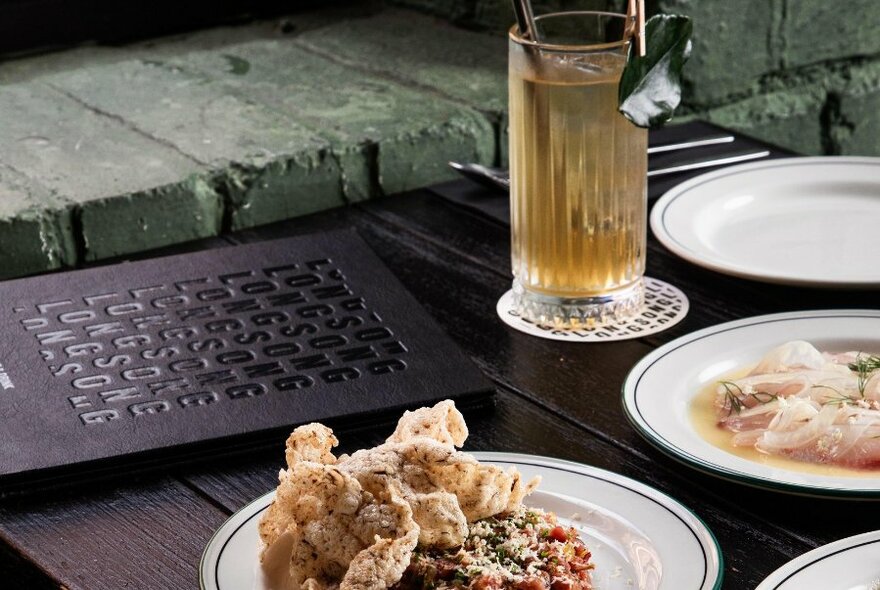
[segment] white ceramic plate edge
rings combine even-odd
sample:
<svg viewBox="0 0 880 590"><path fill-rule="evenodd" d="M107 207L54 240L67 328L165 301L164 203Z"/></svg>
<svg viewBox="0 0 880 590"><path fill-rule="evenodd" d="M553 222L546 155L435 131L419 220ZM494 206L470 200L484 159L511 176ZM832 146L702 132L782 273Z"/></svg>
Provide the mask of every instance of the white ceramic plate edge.
<svg viewBox="0 0 880 590"><path fill-rule="evenodd" d="M783 276L751 271L738 265L721 263L707 258L681 245L675 237L668 232L663 220L664 213L674 200L698 185L726 176L774 167L780 167L794 163L800 165L813 163L818 164L831 162L858 164L871 164L880 167L880 158L853 156L842 157L838 156L830 157L809 157L780 158L725 167L690 179L674 187L665 193L655 202L650 215L650 226L656 238L675 255L695 265L727 275L763 282L793 286L803 286L827 288L858 288L862 289L880 286L880 280L846 281L811 279L801 279L789 276Z"/></svg>
<svg viewBox="0 0 880 590"><path fill-rule="evenodd" d="M474 456L481 461L488 462L496 461L523 464L555 466L571 469L581 474L601 476L607 481L615 483L647 497L662 505L681 519L684 524L692 531L706 554L707 570L703 588L714 590L719 590L723 582L724 560L719 542L710 528L695 512L670 496L646 484L628 477L603 469L575 462L545 456L503 452L472 452ZM709 571L712 565L716 565L715 572ZM715 579L711 580L714 573Z"/></svg>
<svg viewBox="0 0 880 590"><path fill-rule="evenodd" d="M870 543L880 543L880 530L855 535L826 544L801 555L788 562L773 572L758 585L755 590L776 590L793 575L810 567L826 557L831 557L842 552ZM872 575L880 575L880 563L878 563Z"/></svg>
<svg viewBox="0 0 880 590"><path fill-rule="evenodd" d="M226 519L212 534L202 553L199 564L199 586L201 590L213 590L219 587L216 572L216 565L224 546L218 543L221 539L228 540L240 526L252 517L255 513L259 513L271 500L276 490L272 490L263 494L241 507Z"/></svg>
<svg viewBox="0 0 880 590"><path fill-rule="evenodd" d="M720 332L743 328L760 322L794 320L802 318L865 315L880 319L880 310L860 309L839 309L781 313L751 317L715 325L688 334L667 343L648 354L637 362L625 377L621 390L622 405L627 418L639 434L651 444L672 458L690 467L707 474L754 487L813 497L849 499L874 499L880 497L880 488L865 488L833 487L800 483L782 482L772 478L747 473L710 462L667 443L633 408L635 391L634 380L646 372L648 368L669 351Z"/></svg>
<svg viewBox="0 0 880 590"><path fill-rule="evenodd" d="M720 590L723 581L724 561L720 546L713 532L698 515L675 499L652 487L627 477L612 472L578 463L544 456L502 452L472 452L474 456L481 461L554 467L570 470L582 475L598 477L607 482L622 486L659 504L678 518L692 533L703 551L706 562L705 578L701 587L692 590ZM225 544L240 527L268 504L274 494L274 490L258 497L231 515L211 536L202 554L199 565L199 581L201 590L215 590L219 587L216 575L216 565Z"/></svg>

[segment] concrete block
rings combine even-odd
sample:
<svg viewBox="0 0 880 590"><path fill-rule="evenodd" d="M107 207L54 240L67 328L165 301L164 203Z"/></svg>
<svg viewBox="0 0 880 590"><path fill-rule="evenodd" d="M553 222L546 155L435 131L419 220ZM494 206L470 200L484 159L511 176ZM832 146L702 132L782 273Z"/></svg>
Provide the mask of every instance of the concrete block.
<svg viewBox="0 0 880 590"><path fill-rule="evenodd" d="M412 85L437 91L439 95L467 105L484 114L497 130L507 131L507 38L505 33L483 34L464 30L435 19L409 11L389 10L367 18L343 20L335 24L298 35L294 42L317 53L341 60L357 68L375 72ZM508 146L504 140L497 148L501 161L506 162Z"/></svg>
<svg viewBox="0 0 880 590"><path fill-rule="evenodd" d="M848 84L839 91L838 111L831 122L829 134L839 153L849 155L880 156L880 61L853 68L850 72Z"/></svg>
<svg viewBox="0 0 880 590"><path fill-rule="evenodd" d="M200 72L213 80L222 80L229 92L248 101L265 104L292 117L330 142L332 155L340 163L346 194L354 197L371 195L372 171L365 165L371 155L378 164L377 179L383 192L392 193L430 184L453 177L446 164L451 158L492 163L496 141L490 123L479 113L450 101L332 61L286 41L261 41L228 47L222 55L215 52L195 52L174 59L175 66ZM239 63L238 70L230 64Z"/></svg>
<svg viewBox="0 0 880 590"><path fill-rule="evenodd" d="M779 38L774 25L782 10L781 3L771 0L657 0L659 12L684 14L690 16L694 23L693 51L684 71L685 93L683 99L685 103L701 107L712 106L727 97L741 93L764 74L777 68Z"/></svg>
<svg viewBox="0 0 880 590"><path fill-rule="evenodd" d="M151 188L121 193L106 198L79 202L81 223L87 260L105 258L214 235L219 233L221 204L219 196L202 176L192 175L184 179Z"/></svg>
<svg viewBox="0 0 880 590"><path fill-rule="evenodd" d="M119 118L145 135L170 145L208 168L228 196L229 216L233 229L272 222L344 204L339 164L329 154L330 145L290 117L262 105L227 94L224 84L151 61L129 60L112 64L85 68L44 77L42 81L72 96L95 109ZM238 63L230 58L226 61L233 70Z"/></svg>
<svg viewBox="0 0 880 590"><path fill-rule="evenodd" d="M94 111L46 85L36 82L6 86L0 94L0 113L4 122L0 127L0 160L70 203L80 216L86 259L92 260L144 250L190 239L215 235L218 231L221 212L219 197L207 184L196 178L207 170L191 158L128 127L122 122Z"/></svg>
<svg viewBox="0 0 880 590"><path fill-rule="evenodd" d="M0 278L5 279L59 268L63 265L72 265L75 261L75 250L70 207L45 188L6 166L0 164Z"/></svg>
<svg viewBox="0 0 880 590"><path fill-rule="evenodd" d="M829 2L825 0L787 0L787 8L782 24L782 33L785 38L783 58L785 67L795 67L807 64L859 55L868 55L880 52L880 3L875 0L849 0L845 2Z"/></svg>
<svg viewBox="0 0 880 590"><path fill-rule="evenodd" d="M368 18L345 20L324 28L306 32L296 37L295 42L318 52L339 58L357 67L374 71L421 86L435 89L444 95L483 111L499 115L507 109L507 37L503 33L490 35L467 31L429 17L406 11L389 10Z"/></svg>
<svg viewBox="0 0 880 590"><path fill-rule="evenodd" d="M829 134L833 142L837 147L839 154L846 155L880 156L880 90L870 94L843 96L840 101L840 108L845 118L843 124L835 124L829 130Z"/></svg>
<svg viewBox="0 0 880 590"><path fill-rule="evenodd" d="M816 86L809 86L794 90L780 91L756 96L721 107L698 113L697 116L718 124L805 154L817 155L823 152L823 133L820 114L827 96L823 88Z"/></svg>

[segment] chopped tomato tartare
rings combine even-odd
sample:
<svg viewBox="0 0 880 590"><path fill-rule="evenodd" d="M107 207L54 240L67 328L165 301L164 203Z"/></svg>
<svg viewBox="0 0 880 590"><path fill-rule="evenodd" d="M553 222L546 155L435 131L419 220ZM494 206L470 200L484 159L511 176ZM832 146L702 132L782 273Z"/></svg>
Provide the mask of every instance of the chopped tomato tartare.
<svg viewBox="0 0 880 590"><path fill-rule="evenodd" d="M590 561L591 555L574 528L565 528L558 525L554 514L520 506L516 512L500 515L470 524L468 537L460 548L444 549L418 548L402 578L393 588L397 590L507 590L591 590L590 572L594 566Z"/></svg>

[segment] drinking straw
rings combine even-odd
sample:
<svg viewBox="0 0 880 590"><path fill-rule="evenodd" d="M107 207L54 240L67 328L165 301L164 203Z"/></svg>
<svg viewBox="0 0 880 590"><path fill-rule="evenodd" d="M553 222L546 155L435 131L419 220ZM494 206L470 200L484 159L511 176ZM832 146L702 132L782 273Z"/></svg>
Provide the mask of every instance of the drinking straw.
<svg viewBox="0 0 880 590"><path fill-rule="evenodd" d="M645 5L644 0L638 0L637 13L637 32L639 56L644 57L646 52L645 35Z"/></svg>
<svg viewBox="0 0 880 590"><path fill-rule="evenodd" d="M539 42L538 36L534 20L534 15L530 0L513 0L513 5L516 16L517 22L521 37L525 39L530 39L535 42Z"/></svg>
<svg viewBox="0 0 880 590"><path fill-rule="evenodd" d="M646 51L645 40L645 9L644 0L628 0L627 5L627 26L624 33L624 40L632 37L637 44L638 55L643 57ZM635 22L631 23L634 17Z"/></svg>

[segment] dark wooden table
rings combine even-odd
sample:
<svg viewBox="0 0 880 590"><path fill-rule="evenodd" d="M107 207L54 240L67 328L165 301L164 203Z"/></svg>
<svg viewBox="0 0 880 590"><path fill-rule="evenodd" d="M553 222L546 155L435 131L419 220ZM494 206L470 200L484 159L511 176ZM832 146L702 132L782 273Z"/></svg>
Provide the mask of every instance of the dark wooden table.
<svg viewBox="0 0 880 590"><path fill-rule="evenodd" d="M649 237L648 274L682 287L692 303L688 317L669 331L638 340L592 345L539 340L506 328L495 316L495 301L510 286L509 231L505 224L426 189L171 249L201 249L343 227L354 227L414 295L497 386L496 409L468 416L471 435L465 450L494 450L540 454L586 463L640 480L678 499L703 518L721 543L725 565L723 589L750 589L781 564L821 544L880 527L880 511L875 503L807 498L754 489L701 474L666 457L641 438L627 422L620 403L620 387L627 372L643 355L678 336L721 322L758 314L819 308L878 307L880 291L825 291L758 284L706 271L678 259ZM213 531L234 511L274 486L283 458L281 439L277 447L234 460L208 461L169 473L122 475L114 481L6 500L0 504L0 588L177 589L198 587L197 565L202 551ZM390 433L388 427L338 433L342 452L378 443ZM440 186L436 191L480 197L467 183Z"/></svg>

